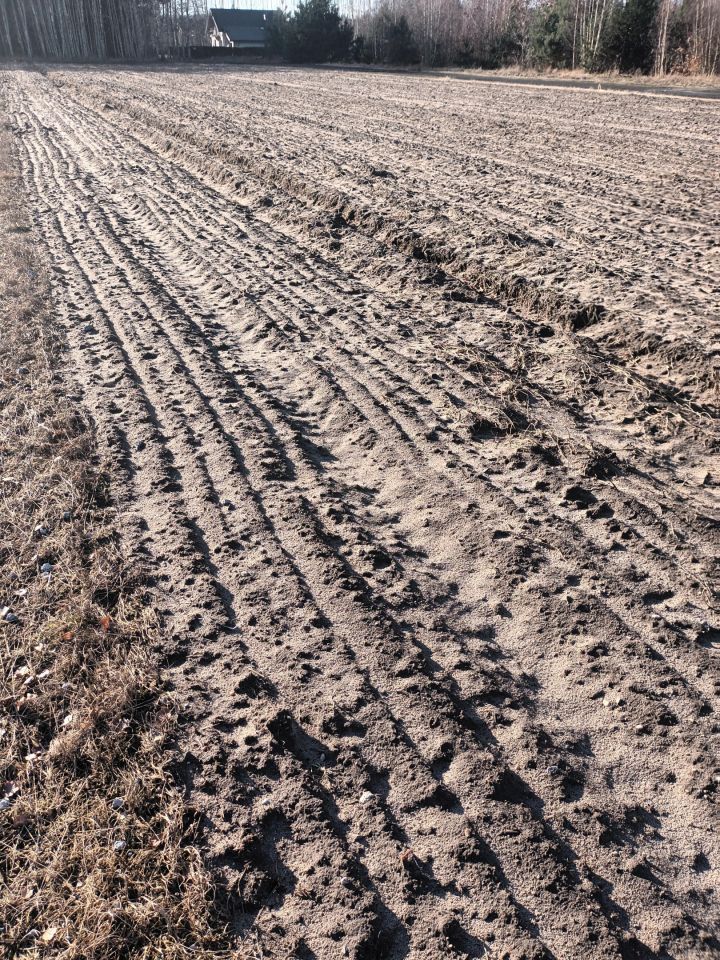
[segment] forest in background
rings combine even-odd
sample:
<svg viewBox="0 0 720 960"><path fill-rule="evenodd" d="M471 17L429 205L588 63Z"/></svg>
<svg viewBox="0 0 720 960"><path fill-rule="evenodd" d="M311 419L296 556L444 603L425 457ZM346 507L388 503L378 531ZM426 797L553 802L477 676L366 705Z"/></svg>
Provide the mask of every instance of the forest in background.
<svg viewBox="0 0 720 960"><path fill-rule="evenodd" d="M205 0L0 0L0 57L13 57L68 61L140 60L154 59L171 50L205 42L207 7Z"/></svg>
<svg viewBox="0 0 720 960"><path fill-rule="evenodd" d="M341 9L330 0L305 0L291 12L278 10L267 52L297 62L352 60L358 62L494 68L512 66L652 73L716 73L720 71L720 0L345 0ZM0 56L70 61L147 60L205 43L206 0L1 0L0 5Z"/></svg>
<svg viewBox="0 0 720 960"><path fill-rule="evenodd" d="M275 24L280 37L274 49L294 60L337 59L351 58L361 62L495 68L516 65L524 67L578 69L594 72L619 71L626 73L717 73L720 69L720 0L363 0L356 6L353 0L344 19L330 0L305 0L292 15L281 16Z"/></svg>

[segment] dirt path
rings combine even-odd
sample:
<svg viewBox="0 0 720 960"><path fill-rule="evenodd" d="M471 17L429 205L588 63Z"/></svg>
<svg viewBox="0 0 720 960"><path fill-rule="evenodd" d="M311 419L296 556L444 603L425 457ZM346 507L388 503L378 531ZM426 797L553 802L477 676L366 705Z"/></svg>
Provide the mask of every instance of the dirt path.
<svg viewBox="0 0 720 960"><path fill-rule="evenodd" d="M643 100L632 121L604 96L579 115L573 94L492 89L437 81L437 97L422 101L414 80L291 71L143 72L5 73L26 181L55 271L58 303L83 397L114 460L128 537L156 570L159 607L173 630L174 648L163 655L188 719L179 755L189 802L201 815L203 850L222 883L249 956L309 958L650 958L715 956L720 949L717 718L719 624L712 611L717 546L717 411L708 317L718 285L717 106ZM511 133L534 110L522 145Z"/></svg>

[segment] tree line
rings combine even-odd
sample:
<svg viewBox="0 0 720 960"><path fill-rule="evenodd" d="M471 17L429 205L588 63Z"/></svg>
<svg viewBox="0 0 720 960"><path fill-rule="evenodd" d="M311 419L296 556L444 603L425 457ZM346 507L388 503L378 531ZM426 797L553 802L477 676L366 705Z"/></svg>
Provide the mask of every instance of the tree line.
<svg viewBox="0 0 720 960"><path fill-rule="evenodd" d="M153 58L165 51L202 41L207 19L207 7L204 0L0 0L0 57L72 61L145 60Z"/></svg>
<svg viewBox="0 0 720 960"><path fill-rule="evenodd" d="M271 46L290 60L352 59L367 63L414 64L492 68L516 65L536 67L651 73L720 73L720 0L358 0L363 6L350 5L347 18L342 18L332 0L302 0L292 16L281 15Z"/></svg>
<svg viewBox="0 0 720 960"><path fill-rule="evenodd" d="M474 66L492 68L514 65L577 69L590 71L720 73L720 0L345 0L342 14L334 0L302 0L291 14L278 9L269 37L267 53L295 62L342 60L372 63ZM169 50L204 42L206 0L0 0L0 56L64 60L148 59Z"/></svg>
<svg viewBox="0 0 720 960"><path fill-rule="evenodd" d="M21 57L64 60L142 59L147 56L156 14L152 0L0 0L0 55L7 57Z"/></svg>

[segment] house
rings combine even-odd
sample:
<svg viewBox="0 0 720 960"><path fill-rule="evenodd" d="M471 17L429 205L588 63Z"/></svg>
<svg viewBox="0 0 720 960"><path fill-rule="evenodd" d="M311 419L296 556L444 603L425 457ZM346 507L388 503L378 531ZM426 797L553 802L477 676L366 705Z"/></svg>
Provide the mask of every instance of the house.
<svg viewBox="0 0 720 960"><path fill-rule="evenodd" d="M209 10L208 23L208 34L212 47L230 47L262 50L265 46L267 31L273 18L273 11L242 9L222 9L214 8Z"/></svg>

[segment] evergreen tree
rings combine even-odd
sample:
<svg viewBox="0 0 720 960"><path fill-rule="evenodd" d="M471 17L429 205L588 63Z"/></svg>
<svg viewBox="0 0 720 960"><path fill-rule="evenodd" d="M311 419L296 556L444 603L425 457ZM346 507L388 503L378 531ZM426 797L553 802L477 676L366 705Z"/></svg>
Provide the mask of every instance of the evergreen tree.
<svg viewBox="0 0 720 960"><path fill-rule="evenodd" d="M330 0L302 0L291 17L278 12L275 17L268 41L269 51L280 54L292 62L324 62L349 58L353 36L353 27L349 21L341 17L337 6Z"/></svg>
<svg viewBox="0 0 720 960"><path fill-rule="evenodd" d="M532 61L540 66L564 67L572 65L572 33L567 0L552 0L539 7L531 24L530 37L530 56Z"/></svg>
<svg viewBox="0 0 720 960"><path fill-rule="evenodd" d="M394 64L410 64L419 62L420 58L419 52L406 17L402 15L396 22L392 22L389 18L385 29L386 43L385 55L387 62Z"/></svg>
<svg viewBox="0 0 720 960"><path fill-rule="evenodd" d="M632 72L636 71L649 72L653 64L655 48L655 26L658 9L658 0L627 0L615 6L603 47L605 65L618 67L622 72Z"/></svg>

